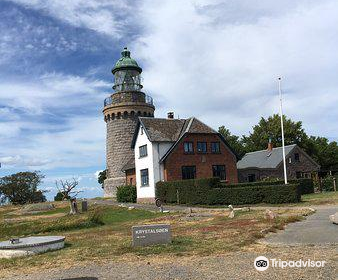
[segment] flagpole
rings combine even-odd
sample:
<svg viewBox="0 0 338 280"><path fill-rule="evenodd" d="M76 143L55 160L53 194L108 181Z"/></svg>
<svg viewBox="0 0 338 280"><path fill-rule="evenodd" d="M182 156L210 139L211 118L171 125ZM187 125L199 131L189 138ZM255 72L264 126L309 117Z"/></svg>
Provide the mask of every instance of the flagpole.
<svg viewBox="0 0 338 280"><path fill-rule="evenodd" d="M282 142L283 160L284 174L284 178L285 184L288 184L287 177L286 163L285 152L284 134L283 121L283 116L282 99L281 83L281 79L279 76L278 81L279 94L280 102L280 112L281 124Z"/></svg>

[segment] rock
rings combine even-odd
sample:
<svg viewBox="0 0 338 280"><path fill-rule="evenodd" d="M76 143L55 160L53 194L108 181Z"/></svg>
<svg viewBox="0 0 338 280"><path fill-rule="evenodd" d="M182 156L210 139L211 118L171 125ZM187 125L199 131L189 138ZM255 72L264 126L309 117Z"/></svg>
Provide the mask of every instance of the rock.
<svg viewBox="0 0 338 280"><path fill-rule="evenodd" d="M230 218L234 218L235 214L234 215L234 210L232 210L229 215L228 217Z"/></svg>
<svg viewBox="0 0 338 280"><path fill-rule="evenodd" d="M277 214L272 211L268 209L266 209L265 214L265 218L269 220L274 220L275 218L276 220Z"/></svg>
<svg viewBox="0 0 338 280"><path fill-rule="evenodd" d="M338 225L338 212L337 212L334 214L329 216L330 221L334 224Z"/></svg>
<svg viewBox="0 0 338 280"><path fill-rule="evenodd" d="M33 203L35 204L31 204L24 206L24 208L22 210L23 213L34 212L47 211L52 210L56 207L52 204L50 203Z"/></svg>
<svg viewBox="0 0 338 280"><path fill-rule="evenodd" d="M136 208L134 206L130 206L129 208L128 206L128 210L132 210Z"/></svg>

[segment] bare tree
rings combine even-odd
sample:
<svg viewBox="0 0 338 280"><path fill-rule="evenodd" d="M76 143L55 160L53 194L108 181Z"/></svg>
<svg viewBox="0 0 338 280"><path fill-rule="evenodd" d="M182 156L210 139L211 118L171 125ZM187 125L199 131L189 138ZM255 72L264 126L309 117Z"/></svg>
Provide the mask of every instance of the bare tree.
<svg viewBox="0 0 338 280"><path fill-rule="evenodd" d="M63 200L69 200L70 202L70 214L77 214L78 210L76 200L76 196L82 191L79 191L75 190L79 183L74 177L71 181L66 180L64 181L62 180L56 181L56 187L58 190L58 192L62 194L63 198Z"/></svg>

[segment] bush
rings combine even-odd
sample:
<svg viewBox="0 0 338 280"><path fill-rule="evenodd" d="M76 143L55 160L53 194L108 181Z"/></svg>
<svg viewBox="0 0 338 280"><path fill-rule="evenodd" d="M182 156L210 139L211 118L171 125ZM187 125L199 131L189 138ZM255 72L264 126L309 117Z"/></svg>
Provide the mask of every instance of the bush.
<svg viewBox="0 0 338 280"><path fill-rule="evenodd" d="M270 203L272 204L283 203L294 203L300 201L300 193L299 184L287 184L289 185L273 184L267 185L260 182L231 185L225 185L220 183L219 179L215 178L209 178L205 179L187 180L167 182L158 182L156 186L156 197L160 199L165 203L192 204L205 204L209 205L226 204L236 204L234 205L245 204Z"/></svg>
<svg viewBox="0 0 338 280"><path fill-rule="evenodd" d="M61 201L65 198L64 197L62 192L58 192L56 195L55 197L54 195L54 201ZM66 196L65 199L68 200L71 198L68 196Z"/></svg>
<svg viewBox="0 0 338 280"><path fill-rule="evenodd" d="M221 184L220 187L225 188L237 188L242 187L263 186L282 185L284 184L284 180L276 180L274 181L261 181L244 183L234 184ZM302 178L300 179L294 179L288 180L289 185L290 184L295 184L299 185L299 190L301 195L304 194L314 193L314 184L312 179L310 178Z"/></svg>
<svg viewBox="0 0 338 280"><path fill-rule="evenodd" d="M334 176L330 175L328 175L323 179L322 184L322 190L325 191L334 191L334 186L333 179L334 181ZM336 178L336 184L338 183Z"/></svg>
<svg viewBox="0 0 338 280"><path fill-rule="evenodd" d="M299 187L301 195L306 194L314 193L314 183L313 179L309 178L303 178L299 179L289 180L289 183L292 184L299 184Z"/></svg>
<svg viewBox="0 0 338 280"><path fill-rule="evenodd" d="M124 185L126 186L121 186L117 187L117 191L116 195L118 203L119 202L130 202L135 203L137 198L136 186L128 185Z"/></svg>

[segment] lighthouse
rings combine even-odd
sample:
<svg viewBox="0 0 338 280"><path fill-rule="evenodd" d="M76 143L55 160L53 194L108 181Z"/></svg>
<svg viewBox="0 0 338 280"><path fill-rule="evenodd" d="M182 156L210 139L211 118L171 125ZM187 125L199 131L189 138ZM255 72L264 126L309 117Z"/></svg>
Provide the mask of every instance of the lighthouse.
<svg viewBox="0 0 338 280"><path fill-rule="evenodd" d="M104 100L104 104L103 113L106 124L106 161L107 177L104 183L104 197L116 197L116 190L117 186L126 185L126 179L125 174L122 169L129 162L133 161L134 157L134 152L131 146L133 135L137 125L139 116L148 117L154 117L154 113L155 109L152 98L143 92L143 86L141 83L141 77L142 69L132 57L130 51L125 47L121 53L121 57L116 63L112 71L114 78L113 92L109 97Z"/></svg>

